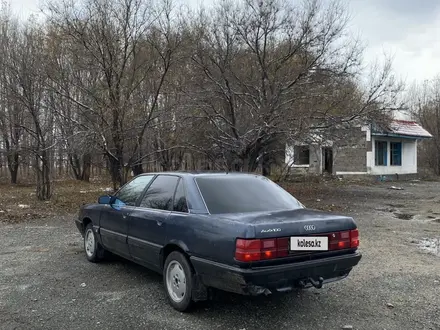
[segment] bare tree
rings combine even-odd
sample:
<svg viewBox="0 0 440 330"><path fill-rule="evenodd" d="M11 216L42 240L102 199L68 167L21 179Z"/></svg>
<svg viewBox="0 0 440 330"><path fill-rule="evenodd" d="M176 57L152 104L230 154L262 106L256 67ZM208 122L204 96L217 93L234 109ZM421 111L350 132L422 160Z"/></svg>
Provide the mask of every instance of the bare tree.
<svg viewBox="0 0 440 330"><path fill-rule="evenodd" d="M68 41L73 58L77 59L76 63L85 73L76 77L74 83L84 96L80 99L70 93L66 86L58 84L57 92L81 107L82 115L88 122L80 124L93 138L108 159L113 182L122 184L126 181L128 171L132 169L137 174L142 172L142 146L146 134L157 114L158 103L170 68L173 62L173 55L180 43L179 33L174 24L175 17L171 2L164 1L158 5L154 3L140 0L117 0L109 2L98 0L89 0L80 2L52 2L47 6L51 24L57 28Z"/></svg>
<svg viewBox="0 0 440 330"><path fill-rule="evenodd" d="M440 175L440 76L439 76L430 81L425 81L422 85L414 84L410 90L409 97L409 102L411 114L433 135L433 138L423 143L420 154L423 160L423 164L427 165L436 175Z"/></svg>
<svg viewBox="0 0 440 330"><path fill-rule="evenodd" d="M149 170L206 169L220 169L254 171L260 166L266 176L284 157L286 143L317 134L323 139L339 139L344 131L335 128L350 127L355 123L372 120L387 120L388 109L400 108L398 97L402 87L394 77L389 58L382 66L376 65L366 72L361 63L362 47L358 41L350 38L347 33L348 16L342 3L335 1L240 0L219 2L209 11L188 11L188 15L169 0L59 0L46 0L45 9L47 20L41 25L31 21L24 25L2 18L0 40L1 53L0 60L0 129L4 157L7 161L12 181L16 181L19 165L32 157L38 183L38 198L49 199L52 192L50 180L69 171L75 179L88 181L92 174L92 164L102 164L105 159L115 187L127 181L129 174L141 174L147 166Z"/></svg>
<svg viewBox="0 0 440 330"><path fill-rule="evenodd" d="M261 160L274 150L276 145L287 138L293 139L312 130L331 126L338 122L348 122L381 109L371 105L383 100L394 86L388 86L391 77L387 66L374 80L374 85L364 93L355 82L360 73L362 49L357 41L346 38L348 16L342 4L334 0L327 5L320 1L306 1L296 6L287 1L272 0L268 1L244 0L238 2L224 1L211 12L201 12L193 28L193 36L196 49L192 57L194 69L192 89L188 92L194 102L192 106L198 109L200 117L206 118L205 135L211 142L211 148L218 149L225 159L239 159L238 167L247 171L253 171Z"/></svg>
<svg viewBox="0 0 440 330"><path fill-rule="evenodd" d="M1 30L0 43L1 53L4 55L0 57L0 70L1 74L0 83L1 88L0 99L0 130L3 140L8 167L10 174L11 183L17 183L19 166L20 164L21 142L23 135L23 131L22 124L24 120L24 109L22 105L18 103L11 97L17 90L20 86L10 84L11 80L9 74L8 68L9 62L9 55L11 50L15 45L18 35L18 24L11 16L8 7L3 4L0 25Z"/></svg>
<svg viewBox="0 0 440 330"><path fill-rule="evenodd" d="M22 107L26 112L30 122L23 122L20 126L32 139L32 148L27 151L32 153L34 158L33 167L36 175L37 191L37 197L41 200L45 200L50 199L52 195L51 178L51 150L54 145L54 119L53 114L49 109L50 95L47 91L46 54L46 39L42 28L31 20L20 30L19 36L15 41L14 47L9 48L10 59L7 70L9 93L16 103L17 102L16 106Z"/></svg>

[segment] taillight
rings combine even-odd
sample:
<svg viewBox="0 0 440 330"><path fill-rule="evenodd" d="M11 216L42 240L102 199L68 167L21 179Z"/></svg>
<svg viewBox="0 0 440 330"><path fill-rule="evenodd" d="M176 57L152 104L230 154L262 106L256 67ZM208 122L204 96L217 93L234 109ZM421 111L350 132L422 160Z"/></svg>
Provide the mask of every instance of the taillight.
<svg viewBox="0 0 440 330"><path fill-rule="evenodd" d="M290 255L289 243L290 237L282 237L284 238L260 239L237 239L236 242L235 259L238 261L248 262L266 260L284 257L286 257ZM328 234L320 234L316 236L326 236L329 238L328 243L328 250L330 251L341 250L359 247L359 233L358 229L350 230L350 231L336 232Z"/></svg>
<svg viewBox="0 0 440 330"><path fill-rule="evenodd" d="M240 261L245 261L245 262L262 260L261 259L261 240L258 239L254 240L237 239L236 244L235 258Z"/></svg>
<svg viewBox="0 0 440 330"><path fill-rule="evenodd" d="M350 246L351 248L355 248L359 247L360 243L359 238L359 230L357 229L350 231Z"/></svg>
<svg viewBox="0 0 440 330"><path fill-rule="evenodd" d="M263 239L265 240L261 240L261 259L272 259L277 257L277 244L276 239Z"/></svg>
<svg viewBox="0 0 440 330"><path fill-rule="evenodd" d="M277 256L280 257L287 257L289 254L289 239L287 238L278 238L277 241Z"/></svg>
<svg viewBox="0 0 440 330"><path fill-rule="evenodd" d="M332 233L328 235L329 239L329 250L339 250L346 249L350 248L350 233L349 231L345 231L343 232L338 232Z"/></svg>
<svg viewBox="0 0 440 330"><path fill-rule="evenodd" d="M328 235L329 239L329 250L340 250L344 249L357 248L359 245L359 233L358 229L357 229L349 231L339 232L332 233Z"/></svg>
<svg viewBox="0 0 440 330"><path fill-rule="evenodd" d="M265 260L289 256L289 238L275 238L273 239L253 239L249 240L243 239L237 239L236 243L235 258L236 260L245 262Z"/></svg>

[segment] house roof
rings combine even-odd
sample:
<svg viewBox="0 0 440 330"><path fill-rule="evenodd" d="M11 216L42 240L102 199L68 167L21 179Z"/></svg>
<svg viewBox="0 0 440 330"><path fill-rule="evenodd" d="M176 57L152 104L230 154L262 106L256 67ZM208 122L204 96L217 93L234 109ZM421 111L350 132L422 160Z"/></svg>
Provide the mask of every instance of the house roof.
<svg viewBox="0 0 440 330"><path fill-rule="evenodd" d="M392 120L384 129L373 132L374 135L402 136L418 138L432 138L432 135L420 125L414 121L396 120Z"/></svg>

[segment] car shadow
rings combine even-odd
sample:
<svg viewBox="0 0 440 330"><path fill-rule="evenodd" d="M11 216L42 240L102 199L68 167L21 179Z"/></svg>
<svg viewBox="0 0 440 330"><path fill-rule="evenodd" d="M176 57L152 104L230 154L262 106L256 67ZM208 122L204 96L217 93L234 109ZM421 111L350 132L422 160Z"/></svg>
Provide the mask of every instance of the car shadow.
<svg viewBox="0 0 440 330"><path fill-rule="evenodd" d="M191 311L191 315L197 315L201 317L216 317L220 314L232 312L237 313L237 310L241 310L245 308L247 314L258 313L271 309L271 316L275 316L277 312L284 313L288 310L291 315L292 303L295 304L295 301L306 300L315 295L309 290L305 290L295 289L291 292L274 294L266 296L264 295L254 297L236 294L213 289L209 300L195 303ZM137 280L142 279L143 283L159 287L163 291L163 280L161 274L155 272L133 262L113 254L108 260L102 262L103 265L122 267L125 274L133 275ZM168 304L168 308L172 309Z"/></svg>

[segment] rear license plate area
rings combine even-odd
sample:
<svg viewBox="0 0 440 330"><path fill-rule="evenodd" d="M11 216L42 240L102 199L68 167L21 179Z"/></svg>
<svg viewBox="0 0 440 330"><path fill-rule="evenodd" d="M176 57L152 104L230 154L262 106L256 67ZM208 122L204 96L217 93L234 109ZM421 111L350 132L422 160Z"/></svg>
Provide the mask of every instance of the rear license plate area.
<svg viewBox="0 0 440 330"><path fill-rule="evenodd" d="M328 251L328 237L324 236L307 236L303 237L290 237L290 251Z"/></svg>

